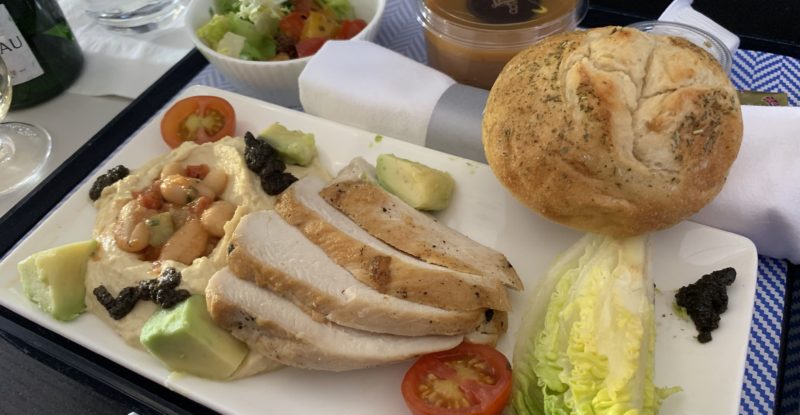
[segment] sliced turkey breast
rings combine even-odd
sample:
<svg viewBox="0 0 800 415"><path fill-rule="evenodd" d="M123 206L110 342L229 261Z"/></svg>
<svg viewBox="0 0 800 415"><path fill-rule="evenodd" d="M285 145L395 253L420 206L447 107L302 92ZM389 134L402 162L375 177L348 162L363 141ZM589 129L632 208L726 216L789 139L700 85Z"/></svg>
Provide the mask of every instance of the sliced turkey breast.
<svg viewBox="0 0 800 415"><path fill-rule="evenodd" d="M325 186L321 179L310 176L293 183L280 197L275 209L287 222L301 230L304 235L323 250L332 260L349 271L359 280L381 292L400 298L419 303L452 310L473 310L486 308L507 311L510 307L507 292L497 280L453 270L421 261L393 248L372 236L324 200L318 193Z"/></svg>
<svg viewBox="0 0 800 415"><path fill-rule="evenodd" d="M310 241L296 228L288 224L275 211L258 211L243 217L234 232L231 241L233 248L228 257L228 267L239 277L271 290L309 312L341 325L362 330L408 336L465 334L475 330L484 322L486 314L482 310L466 311L452 311L416 303L380 293L356 279L352 274L332 261L321 249Z"/></svg>
<svg viewBox="0 0 800 415"><path fill-rule="evenodd" d="M236 277L228 268L223 268L211 278L206 289L208 310L215 322L249 345L252 350L289 366L312 369L338 371L359 369L401 361L424 354L453 348L462 341L463 336L425 336L409 337L372 333L343 327L330 322L315 320L291 302L268 290L260 288L253 283Z"/></svg>
<svg viewBox="0 0 800 415"><path fill-rule="evenodd" d="M321 191L320 195L370 234L397 249L427 262L456 270L496 279L508 287L520 290L524 287L516 272L505 256L436 221L430 216L415 209L384 189L378 184L374 167L359 156L346 166L333 181Z"/></svg>

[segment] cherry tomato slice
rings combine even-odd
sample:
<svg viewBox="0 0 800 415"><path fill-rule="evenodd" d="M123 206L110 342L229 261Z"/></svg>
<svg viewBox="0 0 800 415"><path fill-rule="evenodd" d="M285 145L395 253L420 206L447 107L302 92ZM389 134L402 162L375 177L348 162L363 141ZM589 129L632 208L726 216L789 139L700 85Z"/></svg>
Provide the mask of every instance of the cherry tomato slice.
<svg viewBox="0 0 800 415"><path fill-rule="evenodd" d="M346 40L351 39L363 30L367 25L365 21L361 19L355 19L351 20L346 20L342 21L341 27L335 36L335 39Z"/></svg>
<svg viewBox="0 0 800 415"><path fill-rule="evenodd" d="M328 39L324 37L314 37L301 40L295 46L297 53L298 57L303 57L310 56L316 53Z"/></svg>
<svg viewBox="0 0 800 415"><path fill-rule="evenodd" d="M161 122L161 132L163 140L171 148L175 148L186 141L193 141L199 144L216 141L226 136L234 135L236 122L234 109L229 102L222 98L213 96L194 96L179 101L167 110Z"/></svg>
<svg viewBox="0 0 800 415"><path fill-rule="evenodd" d="M456 348L423 356L409 369L403 380L401 390L407 405L414 415L494 415L502 412L509 398L511 390L511 365L505 356L490 346L463 343Z"/></svg>

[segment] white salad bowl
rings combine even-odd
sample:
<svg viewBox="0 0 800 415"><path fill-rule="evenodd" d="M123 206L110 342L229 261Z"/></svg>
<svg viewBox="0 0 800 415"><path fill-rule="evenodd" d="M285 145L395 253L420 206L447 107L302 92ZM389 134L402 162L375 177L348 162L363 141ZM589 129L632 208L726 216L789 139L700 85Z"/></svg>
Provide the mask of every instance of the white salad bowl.
<svg viewBox="0 0 800 415"><path fill-rule="evenodd" d="M185 15L185 25L195 46L211 64L220 73L244 94L260 99L288 107L299 107L298 77L307 63L313 56L283 61L249 61L228 56L217 52L205 44L196 34L197 29L209 21L215 0L192 0ZM381 16L383 15L386 0L350 0L357 18L363 19L368 25L352 39L372 41L378 33Z"/></svg>

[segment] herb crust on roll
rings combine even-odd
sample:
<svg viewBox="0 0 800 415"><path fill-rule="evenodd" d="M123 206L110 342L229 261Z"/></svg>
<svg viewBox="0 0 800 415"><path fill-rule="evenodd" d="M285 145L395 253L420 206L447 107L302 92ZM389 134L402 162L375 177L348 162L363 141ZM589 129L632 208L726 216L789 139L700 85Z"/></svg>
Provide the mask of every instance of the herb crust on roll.
<svg viewBox="0 0 800 415"><path fill-rule="evenodd" d="M742 137L742 120L738 97L728 77L715 59L699 47L681 38L645 34L634 29L607 27L556 35L543 40L515 56L504 69L490 92L483 121L483 142L487 159L496 176L520 201L549 219L581 230L619 236L629 236L665 228L677 223L698 211L717 195L738 152Z"/></svg>

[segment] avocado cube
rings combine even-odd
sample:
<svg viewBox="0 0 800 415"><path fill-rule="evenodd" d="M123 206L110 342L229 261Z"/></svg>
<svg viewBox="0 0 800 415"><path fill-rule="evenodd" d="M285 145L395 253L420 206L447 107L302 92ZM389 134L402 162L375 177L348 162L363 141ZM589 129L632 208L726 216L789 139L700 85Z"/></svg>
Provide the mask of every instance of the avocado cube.
<svg viewBox="0 0 800 415"><path fill-rule="evenodd" d="M85 310L84 298L85 294L85 274L88 260L97 247L97 242L92 240L70 244L35 253L22 261L17 265L24 294L41 309L56 319L66 321L74 319Z"/></svg>
<svg viewBox="0 0 800 415"><path fill-rule="evenodd" d="M416 209L433 211L445 209L450 203L454 189L455 183L450 174L424 165L420 163L400 158L390 154L383 154L378 157L376 166L378 183L385 189Z"/></svg>
<svg viewBox="0 0 800 415"><path fill-rule="evenodd" d="M162 212L151 217L145 220L145 224L148 226L149 232L149 245L156 247L161 247L168 241L175 231L171 212Z"/></svg>
<svg viewBox="0 0 800 415"><path fill-rule="evenodd" d="M310 165L317 153L315 143L314 135L297 130L291 131L279 123L274 123L260 134L278 153L283 161L289 164L294 164L302 166L306 166Z"/></svg>
<svg viewBox="0 0 800 415"><path fill-rule="evenodd" d="M205 297L201 295L194 295L172 308L158 311L149 318L141 330L140 341L148 351L163 362L170 370L213 379L223 379L232 375L245 358L249 350L247 346L235 338L229 333L215 324L207 311Z"/></svg>

